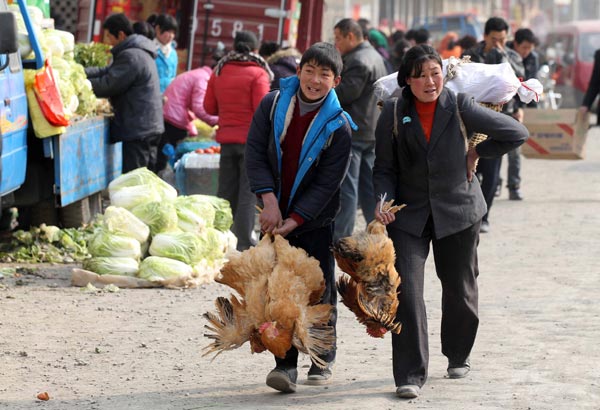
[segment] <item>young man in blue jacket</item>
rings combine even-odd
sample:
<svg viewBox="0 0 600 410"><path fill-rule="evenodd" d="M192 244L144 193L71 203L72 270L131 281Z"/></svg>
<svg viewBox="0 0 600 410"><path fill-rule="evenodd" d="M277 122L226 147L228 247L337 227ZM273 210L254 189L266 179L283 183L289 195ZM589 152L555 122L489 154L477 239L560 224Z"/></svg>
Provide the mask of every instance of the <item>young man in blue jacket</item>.
<svg viewBox="0 0 600 410"><path fill-rule="evenodd" d="M248 177L251 189L262 201L263 207L259 220L262 231L286 237L291 245L303 249L311 256L319 260L324 276L326 288L321 303L332 304L334 308L329 324L335 328L337 313L335 307L337 300L334 271L335 261L330 249L333 241L334 219L340 208L340 186L346 173L350 157L352 128L356 127L347 113L343 111L333 88L340 82L340 75L343 65L340 54L333 45L326 43L315 43L303 55L295 76L280 79L280 91L272 91L264 97L253 118L246 145L245 157ZM276 358L276 366L267 377L267 385L279 391L290 393L296 391L298 350L292 346L284 359ZM335 348L322 358L330 365L322 370L313 363L308 373L308 384L325 384L331 377L331 366L335 357Z"/></svg>

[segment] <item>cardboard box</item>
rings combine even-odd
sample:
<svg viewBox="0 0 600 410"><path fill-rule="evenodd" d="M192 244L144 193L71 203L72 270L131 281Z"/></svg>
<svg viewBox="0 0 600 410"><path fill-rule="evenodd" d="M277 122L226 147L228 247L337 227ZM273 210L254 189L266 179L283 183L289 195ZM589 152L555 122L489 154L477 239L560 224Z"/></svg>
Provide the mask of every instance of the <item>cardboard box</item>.
<svg viewBox="0 0 600 410"><path fill-rule="evenodd" d="M589 126L589 114L584 116L580 115L577 109L560 109L556 110L546 109L526 109L524 115L524 124L530 132L530 137L522 147L522 154L528 158L557 159L583 159L586 139Z"/></svg>

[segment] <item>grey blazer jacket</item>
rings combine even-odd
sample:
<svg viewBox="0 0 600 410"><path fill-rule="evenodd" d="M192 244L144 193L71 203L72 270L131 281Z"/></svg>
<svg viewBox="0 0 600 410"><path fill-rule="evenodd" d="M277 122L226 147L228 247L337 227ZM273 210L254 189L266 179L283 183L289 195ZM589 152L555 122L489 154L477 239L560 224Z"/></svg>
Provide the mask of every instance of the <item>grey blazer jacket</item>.
<svg viewBox="0 0 600 410"><path fill-rule="evenodd" d="M466 142L460 128L459 111L469 135L475 132L487 134L489 138L478 145L476 149L480 157L498 157L524 143L528 136L527 128L511 117L481 106L471 97L461 94L457 97L449 89L444 89L438 100L429 144L426 139L414 105L410 104L407 115L398 112L398 136L393 135L394 101L385 101L376 129L376 157L373 172L374 187L376 196L386 193L388 199L393 198L397 204L408 204L396 214L396 220L388 227L402 230L416 236L421 236L428 219L432 215L436 239L442 238L461 231L479 221L487 211L480 185L476 177L469 183L467 179Z"/></svg>

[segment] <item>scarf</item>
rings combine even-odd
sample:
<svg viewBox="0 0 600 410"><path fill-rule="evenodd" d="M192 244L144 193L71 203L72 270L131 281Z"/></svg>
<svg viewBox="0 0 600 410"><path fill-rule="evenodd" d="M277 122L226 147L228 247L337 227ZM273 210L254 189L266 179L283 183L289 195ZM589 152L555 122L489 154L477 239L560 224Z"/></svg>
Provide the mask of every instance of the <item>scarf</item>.
<svg viewBox="0 0 600 410"><path fill-rule="evenodd" d="M274 77L273 73L264 59L259 55L251 52L249 53L239 53L235 51L231 51L222 58L218 62L214 70L215 75L219 76L223 66L227 63L232 61L249 62L254 62L266 71L269 77L269 81L272 81Z"/></svg>

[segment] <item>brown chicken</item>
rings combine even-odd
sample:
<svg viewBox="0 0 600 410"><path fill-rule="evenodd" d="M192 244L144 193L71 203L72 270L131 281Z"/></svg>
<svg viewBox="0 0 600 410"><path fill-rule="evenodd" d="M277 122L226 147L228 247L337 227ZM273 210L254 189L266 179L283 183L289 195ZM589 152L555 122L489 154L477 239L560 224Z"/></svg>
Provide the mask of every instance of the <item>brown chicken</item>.
<svg viewBox="0 0 600 410"><path fill-rule="evenodd" d="M360 323L365 325L370 336L382 338L387 331L399 334L401 329L401 323L396 321L396 313L398 306L398 288L401 282L400 277L394 266L395 258L395 253L392 241L388 238L385 225L374 219L367 227L366 231L341 239L334 244L333 251L339 268L347 274L340 277L337 282L337 288L342 298L342 302L353 312ZM406 205L392 206L393 201L386 202L382 201L381 211L395 213Z"/></svg>
<svg viewBox="0 0 600 410"><path fill-rule="evenodd" d="M237 255L225 264L217 281L231 287L238 292L241 298L231 295L230 300L220 296L216 301L218 312L203 314L210 324L204 326L212 332L205 335L214 341L205 348L207 354L217 352L215 356L226 350L237 348L247 341L250 341L251 351L256 353L266 350L281 358L285 357L286 352L293 346L310 356L317 365L327 366L319 357L332 348L335 342L334 328L327 325L332 311L332 305L318 304L325 288L323 274L317 260L308 256L304 250L290 246L287 240L277 234L274 238L266 234L257 246Z"/></svg>

